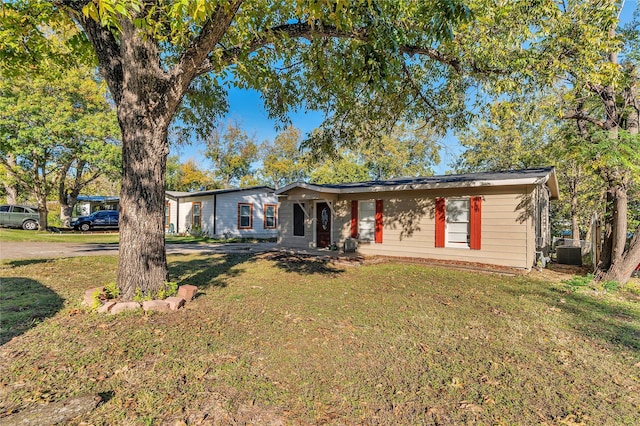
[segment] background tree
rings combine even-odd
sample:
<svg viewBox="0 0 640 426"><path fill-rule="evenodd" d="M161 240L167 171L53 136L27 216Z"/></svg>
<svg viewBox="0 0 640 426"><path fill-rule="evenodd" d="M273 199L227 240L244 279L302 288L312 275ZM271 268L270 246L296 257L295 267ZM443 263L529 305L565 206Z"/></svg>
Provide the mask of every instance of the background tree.
<svg viewBox="0 0 640 426"><path fill-rule="evenodd" d="M305 157L301 149L302 136L300 130L291 125L276 135L273 143L266 141L260 147L262 162L262 166L260 172L267 184L277 189L290 183L297 181L304 180L307 176L307 165L305 161Z"/></svg>
<svg viewBox="0 0 640 426"><path fill-rule="evenodd" d="M0 162L12 177L28 190L37 203L40 217L40 228L47 227L47 199L58 188L63 199L67 202L66 180L71 171L75 172L73 191L79 191L89 182L117 163L118 155L117 142L118 130L113 111L106 99L104 90L94 78L93 71L86 67L73 69L50 77L38 74L17 76L4 76L0 84ZM87 179L82 178L91 159L91 176Z"/></svg>
<svg viewBox="0 0 640 426"><path fill-rule="evenodd" d="M221 184L225 188L230 188L233 186L239 186L240 182L253 173L253 164L258 158L258 147L254 137L250 137L237 123L229 122L223 130L218 128L207 138L206 143L205 157L212 161L214 165L213 175Z"/></svg>
<svg viewBox="0 0 640 426"><path fill-rule="evenodd" d="M427 176L433 174L433 166L437 165L440 161L439 151L440 149L438 133L425 124L413 123L402 121L395 125L390 133L370 140L364 140L360 142L358 151L369 173L370 179L375 180L387 179L406 176Z"/></svg>
<svg viewBox="0 0 640 426"><path fill-rule="evenodd" d="M335 156L327 158L320 162L315 162L316 166L311 170L309 178L310 182L320 184L343 183L367 181L371 179L368 168L363 163L361 159L357 154L347 150L343 150Z"/></svg>

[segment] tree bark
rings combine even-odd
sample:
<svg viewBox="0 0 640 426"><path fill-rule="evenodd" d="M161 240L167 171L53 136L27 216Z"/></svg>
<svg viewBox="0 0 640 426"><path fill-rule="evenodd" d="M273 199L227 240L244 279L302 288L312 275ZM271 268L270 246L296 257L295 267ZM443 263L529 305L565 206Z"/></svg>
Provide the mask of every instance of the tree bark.
<svg viewBox="0 0 640 426"><path fill-rule="evenodd" d="M132 300L137 294L153 296L168 279L168 272L166 258L163 220L164 206L164 190L166 159L168 145L166 129L153 129L147 119L137 124L135 120L122 122L123 148L123 176L120 200L120 231L119 260L117 280L122 296L126 300Z"/></svg>
<svg viewBox="0 0 640 426"><path fill-rule="evenodd" d="M628 281L633 271L640 262L640 224L636 229L636 230L627 250L621 258L610 267L608 271L602 272L598 278L603 281L615 281L623 284Z"/></svg>
<svg viewBox="0 0 640 426"><path fill-rule="evenodd" d="M14 179L13 175L8 171L6 173L6 180L3 182L5 190L7 204L18 204L18 195L17 186ZM7 162L11 168L16 166L16 160L14 155L10 153L6 155Z"/></svg>

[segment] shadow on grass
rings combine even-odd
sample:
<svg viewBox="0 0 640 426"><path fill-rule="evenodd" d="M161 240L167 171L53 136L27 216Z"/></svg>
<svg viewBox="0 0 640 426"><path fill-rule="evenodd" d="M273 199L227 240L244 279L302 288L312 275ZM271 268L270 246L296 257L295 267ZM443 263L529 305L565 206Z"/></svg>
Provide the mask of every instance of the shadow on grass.
<svg viewBox="0 0 640 426"><path fill-rule="evenodd" d="M274 262L275 266L288 272L296 273L304 275L322 274L331 275L335 275L345 272L341 269L337 268L331 264L332 260L325 257L317 256L293 254L289 253L273 253L266 255L266 258Z"/></svg>
<svg viewBox="0 0 640 426"><path fill-rule="evenodd" d="M614 345L623 346L633 350L640 350L640 315L638 311L613 300L609 299L600 299L592 295L577 292L565 291L559 288L553 288L548 290L540 289L531 289L524 292L541 298L547 304L569 315L574 329L582 333L589 338L596 338ZM517 291L518 296L522 291Z"/></svg>
<svg viewBox="0 0 640 426"><path fill-rule="evenodd" d="M187 284L195 285L201 290L213 287L226 287L228 278L237 276L245 270L238 265L255 261L255 256L246 254L224 254L204 257L193 259L179 259L188 255L174 254L169 262L169 268L170 280L175 281L180 285Z"/></svg>
<svg viewBox="0 0 640 426"><path fill-rule="evenodd" d="M12 268L16 268L24 266L35 265L49 262L53 260L52 258L37 258L33 259L11 260L2 262L2 264L7 265Z"/></svg>
<svg viewBox="0 0 640 426"><path fill-rule="evenodd" d="M14 337L19 336L35 326L43 320L56 314L63 307L63 299L54 292L37 281L28 278L16 277L8 277L0 279L0 316L2 323L0 330L0 345L4 344Z"/></svg>

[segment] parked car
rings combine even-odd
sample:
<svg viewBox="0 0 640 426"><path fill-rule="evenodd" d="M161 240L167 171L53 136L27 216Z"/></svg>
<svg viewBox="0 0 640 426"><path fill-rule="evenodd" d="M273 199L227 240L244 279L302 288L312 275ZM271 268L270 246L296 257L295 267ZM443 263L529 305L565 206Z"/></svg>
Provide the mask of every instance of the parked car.
<svg viewBox="0 0 640 426"><path fill-rule="evenodd" d="M39 215L37 209L29 206L19 205L10 205L6 204L4 205L0 205L0 226L22 228L26 230L37 230L39 227L38 223L39 219Z"/></svg>
<svg viewBox="0 0 640 426"><path fill-rule="evenodd" d="M119 212L115 210L104 210L100 211L97 211L88 216L82 216L77 218L70 223L71 227L77 230L84 231L88 231L95 228L113 228L117 229L119 226Z"/></svg>

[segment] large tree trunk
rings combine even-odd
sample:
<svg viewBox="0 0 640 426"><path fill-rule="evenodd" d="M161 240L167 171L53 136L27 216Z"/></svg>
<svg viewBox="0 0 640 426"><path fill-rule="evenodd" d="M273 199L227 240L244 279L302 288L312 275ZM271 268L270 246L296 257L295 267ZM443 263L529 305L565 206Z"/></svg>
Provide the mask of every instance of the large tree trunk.
<svg viewBox="0 0 640 426"><path fill-rule="evenodd" d="M17 187L14 176L8 171L6 173L6 180L2 181L5 189L6 199L7 204L18 204L18 194ZM9 153L6 157L8 163L10 167L16 167L16 160L14 155Z"/></svg>
<svg viewBox="0 0 640 426"><path fill-rule="evenodd" d="M609 270L600 274L599 279L603 281L616 281L620 283L626 283L629 279L633 271L640 262L640 224L636 229L633 237L627 250L622 257L611 266Z"/></svg>
<svg viewBox="0 0 640 426"><path fill-rule="evenodd" d="M164 192L166 161L168 146L166 126L159 128L153 125L153 121L146 117L128 117L121 122L123 141L123 176L120 200L120 230L119 261L117 280L123 299L132 300L138 291L145 296L154 296L168 278L168 272L166 258L163 220L164 216Z"/></svg>

